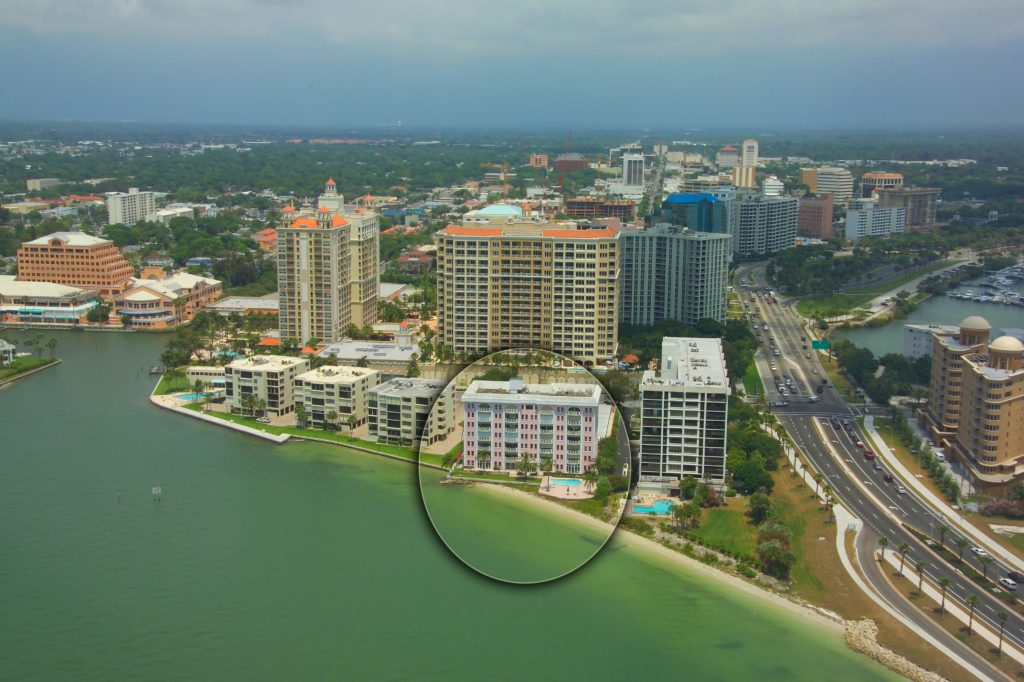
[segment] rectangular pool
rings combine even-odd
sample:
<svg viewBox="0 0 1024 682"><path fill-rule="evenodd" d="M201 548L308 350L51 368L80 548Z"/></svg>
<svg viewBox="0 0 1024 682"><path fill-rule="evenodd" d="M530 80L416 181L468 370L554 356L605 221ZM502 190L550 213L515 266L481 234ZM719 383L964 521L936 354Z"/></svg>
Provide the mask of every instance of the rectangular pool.
<svg viewBox="0 0 1024 682"><path fill-rule="evenodd" d="M581 479L555 478L550 478L549 481L550 485L569 486L573 487L582 485L583 481Z"/></svg>

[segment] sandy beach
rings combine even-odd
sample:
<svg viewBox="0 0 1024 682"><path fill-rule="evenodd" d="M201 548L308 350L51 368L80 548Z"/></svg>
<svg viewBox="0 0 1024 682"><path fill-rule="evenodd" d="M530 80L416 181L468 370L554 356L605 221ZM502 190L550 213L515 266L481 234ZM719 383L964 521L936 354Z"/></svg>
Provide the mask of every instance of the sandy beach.
<svg viewBox="0 0 1024 682"><path fill-rule="evenodd" d="M812 608L795 602L782 595L760 588L738 577L707 565L680 552L674 551L654 541L624 530L615 531L616 527L589 515L574 510L552 501L502 485L475 484L476 488L487 490L499 495L510 496L544 509L548 513L556 513L577 523L581 523L608 533L609 541L619 542L626 546L676 563L690 572L697 573L730 588L758 598L771 605L803 618L812 623L832 629L840 637L844 630L843 623Z"/></svg>

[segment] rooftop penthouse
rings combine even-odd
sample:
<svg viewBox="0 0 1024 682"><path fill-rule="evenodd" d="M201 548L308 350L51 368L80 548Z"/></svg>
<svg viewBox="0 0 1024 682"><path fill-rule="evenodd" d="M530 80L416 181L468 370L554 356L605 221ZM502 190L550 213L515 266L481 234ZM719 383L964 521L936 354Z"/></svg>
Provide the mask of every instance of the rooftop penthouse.
<svg viewBox="0 0 1024 682"><path fill-rule="evenodd" d="M478 380L473 382L465 392L462 398L463 403L474 401L502 402L508 404L530 403L544 405L572 406L577 405L598 405L602 396L602 391L599 385L575 384L526 384L520 379L514 378L508 381L494 381Z"/></svg>

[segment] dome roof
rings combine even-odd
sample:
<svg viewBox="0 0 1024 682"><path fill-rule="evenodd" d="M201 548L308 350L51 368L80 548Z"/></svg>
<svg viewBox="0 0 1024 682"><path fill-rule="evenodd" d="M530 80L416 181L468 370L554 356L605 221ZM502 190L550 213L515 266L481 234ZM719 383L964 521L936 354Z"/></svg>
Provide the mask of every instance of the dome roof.
<svg viewBox="0 0 1024 682"><path fill-rule="evenodd" d="M989 345L989 351L1006 352L1024 352L1024 344L1018 339L1011 336L1005 335L998 338Z"/></svg>
<svg viewBox="0 0 1024 682"><path fill-rule="evenodd" d="M970 330L979 331L987 331L991 330L991 325L982 317L975 315L968 317L961 322L959 326Z"/></svg>

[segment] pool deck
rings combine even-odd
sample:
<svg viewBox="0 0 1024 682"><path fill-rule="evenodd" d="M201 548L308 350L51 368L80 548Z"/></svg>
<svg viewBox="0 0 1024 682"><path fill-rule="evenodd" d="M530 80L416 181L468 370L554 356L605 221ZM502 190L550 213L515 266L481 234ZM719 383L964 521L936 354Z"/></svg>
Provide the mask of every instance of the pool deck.
<svg viewBox="0 0 1024 682"><path fill-rule="evenodd" d="M556 477L544 476L538 491L543 495L563 500L580 500L593 498L593 494L590 490L589 485L585 482L580 485L572 486L560 485L551 483L552 479L569 478L565 476Z"/></svg>
<svg viewBox="0 0 1024 682"><path fill-rule="evenodd" d="M636 506L647 507L653 507L658 501L668 501L675 505L678 501L674 498L658 496L659 497L640 497L633 499L627 509L627 513L634 515L650 518L652 512L648 511L635 511ZM655 517L667 517L671 516L671 510L667 513L662 513L654 512Z"/></svg>

